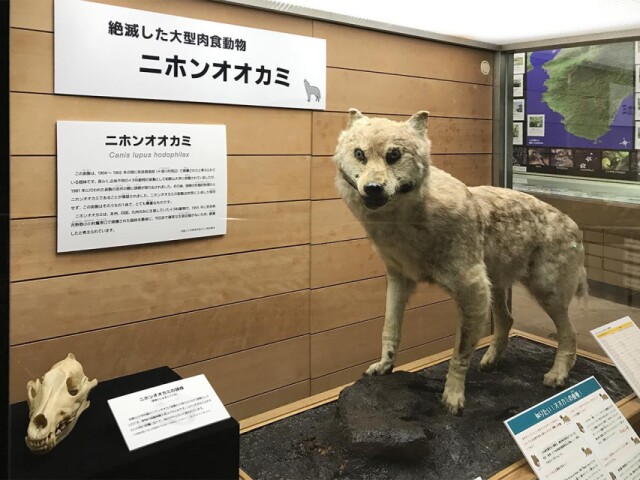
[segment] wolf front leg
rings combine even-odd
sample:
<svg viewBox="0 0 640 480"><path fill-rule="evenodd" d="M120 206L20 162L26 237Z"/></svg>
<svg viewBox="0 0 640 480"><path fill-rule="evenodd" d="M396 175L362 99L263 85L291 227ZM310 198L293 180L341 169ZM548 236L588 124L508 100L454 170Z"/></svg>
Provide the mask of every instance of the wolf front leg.
<svg viewBox="0 0 640 480"><path fill-rule="evenodd" d="M465 396L465 381L471 357L482 332L482 328L488 317L490 301L490 283L487 277L485 264L478 264L462 273L453 292L459 311L459 320L455 342L454 353L451 359L442 398L442 403L449 412L455 414L460 414L464 408Z"/></svg>
<svg viewBox="0 0 640 480"><path fill-rule="evenodd" d="M367 375L381 375L389 373L392 371L397 354L398 345L400 341L402 323L407 302L416 287L416 282L405 277L400 274L387 272L387 286L385 320L382 335L382 352L380 361L371 365L366 372Z"/></svg>

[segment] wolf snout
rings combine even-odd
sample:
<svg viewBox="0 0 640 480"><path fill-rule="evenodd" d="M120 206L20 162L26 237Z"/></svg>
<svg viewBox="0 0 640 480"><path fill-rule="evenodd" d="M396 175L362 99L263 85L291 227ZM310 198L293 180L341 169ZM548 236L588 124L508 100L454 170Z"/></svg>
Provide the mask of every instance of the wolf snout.
<svg viewBox="0 0 640 480"><path fill-rule="evenodd" d="M379 197L384 196L384 186L381 184L373 182L368 182L363 188L366 195L370 197Z"/></svg>
<svg viewBox="0 0 640 480"><path fill-rule="evenodd" d="M388 198L383 185L379 183L373 182L369 182L364 185L363 189L365 194L363 197L363 201L368 208L377 208L388 202Z"/></svg>

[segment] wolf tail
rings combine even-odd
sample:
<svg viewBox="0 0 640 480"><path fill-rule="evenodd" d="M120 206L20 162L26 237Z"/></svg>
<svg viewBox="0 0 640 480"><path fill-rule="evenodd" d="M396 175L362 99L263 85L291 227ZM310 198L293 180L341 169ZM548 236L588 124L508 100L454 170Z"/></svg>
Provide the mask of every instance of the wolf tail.
<svg viewBox="0 0 640 480"><path fill-rule="evenodd" d="M579 282L575 294L576 297L582 298L584 303L584 307L586 308L588 303L589 289L586 269L583 265L579 272Z"/></svg>

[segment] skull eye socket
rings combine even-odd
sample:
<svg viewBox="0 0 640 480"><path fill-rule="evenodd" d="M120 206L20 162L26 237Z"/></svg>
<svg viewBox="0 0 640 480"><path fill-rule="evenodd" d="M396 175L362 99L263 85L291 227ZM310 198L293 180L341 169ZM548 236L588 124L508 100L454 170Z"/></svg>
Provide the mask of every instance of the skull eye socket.
<svg viewBox="0 0 640 480"><path fill-rule="evenodd" d="M366 158L363 150L359 148L356 148L354 151L354 157L358 160L363 163L366 162Z"/></svg>
<svg viewBox="0 0 640 480"><path fill-rule="evenodd" d="M395 163L400 159L402 155L400 149L396 147L394 147L389 150L386 155L386 159L387 163L391 164Z"/></svg>
<svg viewBox="0 0 640 480"><path fill-rule="evenodd" d="M68 378L66 382L66 384L68 392L71 396L76 396L78 393L78 389L76 385L74 385L71 378Z"/></svg>

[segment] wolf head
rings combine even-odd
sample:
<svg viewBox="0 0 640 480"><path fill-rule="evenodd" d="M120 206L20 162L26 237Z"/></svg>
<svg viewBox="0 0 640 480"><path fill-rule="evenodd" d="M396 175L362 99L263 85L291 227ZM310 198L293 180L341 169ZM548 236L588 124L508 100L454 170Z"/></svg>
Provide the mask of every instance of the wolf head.
<svg viewBox="0 0 640 480"><path fill-rule="evenodd" d="M304 78L304 82L305 86L309 86L310 85L308 81L305 79Z"/></svg>
<svg viewBox="0 0 640 480"><path fill-rule="evenodd" d="M347 202L359 202L369 209L388 208L401 203L402 199L413 192L419 191L429 172L430 152L430 142L427 136L428 111L420 111L404 122L397 122L381 118L368 118L356 109L350 109L348 127L340 134L334 158L337 168L337 185L340 192Z"/></svg>

